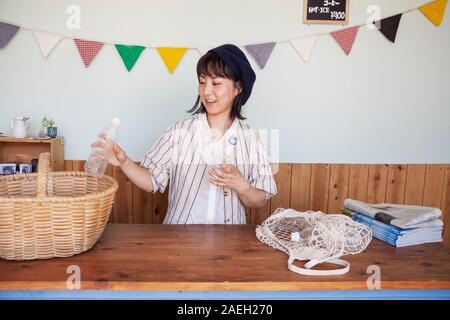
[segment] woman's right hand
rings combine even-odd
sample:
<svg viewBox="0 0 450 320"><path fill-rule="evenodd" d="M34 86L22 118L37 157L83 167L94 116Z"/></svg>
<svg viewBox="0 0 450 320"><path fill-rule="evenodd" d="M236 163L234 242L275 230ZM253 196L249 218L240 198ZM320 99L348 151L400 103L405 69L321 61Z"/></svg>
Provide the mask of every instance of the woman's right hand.
<svg viewBox="0 0 450 320"><path fill-rule="evenodd" d="M107 138L105 133L100 133L98 136L106 142L96 142L91 144L91 147L103 149L103 156L111 165L116 166L120 166L125 163L128 159L128 157L124 151L112 140Z"/></svg>

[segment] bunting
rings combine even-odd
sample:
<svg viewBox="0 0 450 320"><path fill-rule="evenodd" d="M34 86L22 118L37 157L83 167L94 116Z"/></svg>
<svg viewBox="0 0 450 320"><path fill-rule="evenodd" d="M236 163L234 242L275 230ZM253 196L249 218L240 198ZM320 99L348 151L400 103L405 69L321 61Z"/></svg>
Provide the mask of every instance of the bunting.
<svg viewBox="0 0 450 320"><path fill-rule="evenodd" d="M0 22L0 49L1 49L6 46L6 45L16 33L19 28L18 26L10 24Z"/></svg>
<svg viewBox="0 0 450 320"><path fill-rule="evenodd" d="M115 46L125 65L126 69L130 72L136 62L141 54L145 47L141 46L132 46L116 44Z"/></svg>
<svg viewBox="0 0 450 320"><path fill-rule="evenodd" d="M156 49L159 53L170 73L174 73L173 72L184 54L186 52L187 48L176 48L160 47Z"/></svg>
<svg viewBox="0 0 450 320"><path fill-rule="evenodd" d="M249 45L245 46L246 49L249 53L255 60L258 64L262 70L265 66L276 44L275 42L270 42L268 43Z"/></svg>
<svg viewBox="0 0 450 320"><path fill-rule="evenodd" d="M318 37L316 36L313 36L309 37L301 38L294 40L290 41L291 45L295 48L299 55L303 58L305 62L308 62L313 48L315 44Z"/></svg>
<svg viewBox="0 0 450 320"><path fill-rule="evenodd" d="M331 35L336 41L348 57L352 49L352 47L356 38L357 33L359 29L359 26L355 26L353 27L347 28L343 30L332 32Z"/></svg>
<svg viewBox="0 0 450 320"><path fill-rule="evenodd" d="M197 49L198 53L199 51L200 56L202 56L206 54L211 48L207 47L209 48L204 47L200 47L198 48Z"/></svg>
<svg viewBox="0 0 450 320"><path fill-rule="evenodd" d="M444 15L448 0L437 0L432 2L431 2L420 7L419 8L420 11L436 26L440 26L441 23Z"/></svg>
<svg viewBox="0 0 450 320"><path fill-rule="evenodd" d="M61 36L48 33L36 31L33 31L34 34L40 48L42 54L44 58L48 58L47 57L52 50L56 45L63 37Z"/></svg>
<svg viewBox="0 0 450 320"><path fill-rule="evenodd" d="M74 39L74 41L79 51L81 57L84 63L86 68L88 68L91 63L103 46L103 43L94 41L83 40L79 39Z"/></svg>
<svg viewBox="0 0 450 320"><path fill-rule="evenodd" d="M383 19L382 20L373 22L384 36L393 43L395 43L395 41L400 21L402 14L399 14L394 16Z"/></svg>
<svg viewBox="0 0 450 320"><path fill-rule="evenodd" d="M122 59L126 69L130 72L146 47L142 46L115 44L79 39L72 39L75 43L81 57L86 68L88 68L105 44L114 45ZM43 57L47 58L52 51L60 41L66 37L49 33L25 28L4 22L0 22L0 49L4 48L14 36L20 28L32 31L36 39ZM278 42L267 42L267 43L247 45L243 46L246 50L256 62L261 69L265 67L275 47ZM436 0L428 3L417 8L432 23L436 26L440 26L444 16L448 0ZM359 25L329 33L341 48L347 56L351 53L359 28L364 25ZM287 40L304 61L308 62L317 40L322 34L291 39ZM399 26L403 12L396 15L384 18L374 23L380 32L391 42L395 43ZM170 73L173 73L188 48L156 47L158 52ZM202 57L207 52L212 48L204 47L192 48L197 50Z"/></svg>

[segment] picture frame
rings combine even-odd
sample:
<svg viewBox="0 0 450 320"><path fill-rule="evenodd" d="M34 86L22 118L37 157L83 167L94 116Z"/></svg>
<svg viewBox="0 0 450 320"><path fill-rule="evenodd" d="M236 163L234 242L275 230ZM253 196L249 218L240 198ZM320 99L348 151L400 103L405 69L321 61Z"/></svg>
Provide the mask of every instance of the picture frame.
<svg viewBox="0 0 450 320"><path fill-rule="evenodd" d="M0 175L6 175L15 174L16 172L16 164L14 163L2 163L4 164L0 164Z"/></svg>
<svg viewBox="0 0 450 320"><path fill-rule="evenodd" d="M32 165L30 164L20 164L19 167L19 173L31 173L32 171Z"/></svg>

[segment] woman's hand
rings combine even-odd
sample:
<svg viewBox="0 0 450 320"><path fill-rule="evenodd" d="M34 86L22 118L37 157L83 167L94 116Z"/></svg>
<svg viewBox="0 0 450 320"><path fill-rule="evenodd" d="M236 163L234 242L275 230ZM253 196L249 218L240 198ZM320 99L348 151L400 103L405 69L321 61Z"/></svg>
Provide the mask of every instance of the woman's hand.
<svg viewBox="0 0 450 320"><path fill-rule="evenodd" d="M217 186L229 188L235 191L238 195L246 192L251 186L241 173L234 165L228 164L222 164L220 168L212 166L209 171L209 182Z"/></svg>
<svg viewBox="0 0 450 320"><path fill-rule="evenodd" d="M111 165L116 166L120 166L124 164L129 159L125 152L113 141L107 138L105 133L100 133L102 134L97 135L106 142L98 142L91 144L91 147L103 149L102 155Z"/></svg>

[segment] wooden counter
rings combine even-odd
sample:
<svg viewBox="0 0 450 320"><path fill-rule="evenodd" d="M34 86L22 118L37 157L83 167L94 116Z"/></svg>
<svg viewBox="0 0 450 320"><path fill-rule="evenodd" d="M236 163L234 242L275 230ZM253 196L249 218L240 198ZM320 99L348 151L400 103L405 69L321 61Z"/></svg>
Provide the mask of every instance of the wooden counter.
<svg viewBox="0 0 450 320"><path fill-rule="evenodd" d="M287 255L258 241L255 235L255 225L210 226L202 225L142 225L108 224L102 237L90 251L68 258L56 258L48 260L18 261L0 260L0 290L65 290L68 277L67 268L72 265L79 266L81 271L81 289L136 290L200 290L205 291L249 290L253 291L282 290L367 290L367 279L373 274L366 271L369 266L376 265L381 269L381 289L450 289L450 248L441 244L430 244L401 248L395 248L374 238L365 253L344 257L351 265L350 273L339 276L302 276L287 270Z"/></svg>

